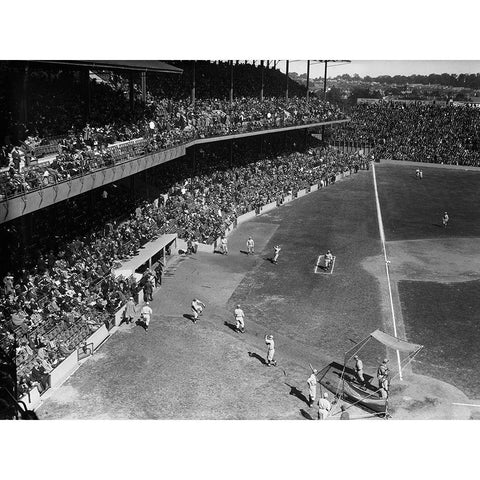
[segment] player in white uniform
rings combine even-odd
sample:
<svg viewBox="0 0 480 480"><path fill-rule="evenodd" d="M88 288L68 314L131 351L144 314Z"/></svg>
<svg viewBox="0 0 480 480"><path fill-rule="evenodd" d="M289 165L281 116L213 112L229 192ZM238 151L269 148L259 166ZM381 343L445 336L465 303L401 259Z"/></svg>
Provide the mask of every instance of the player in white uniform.
<svg viewBox="0 0 480 480"><path fill-rule="evenodd" d="M326 254L325 255L325 268L328 269L329 269L333 261L333 255L331 251L332 250L328 250Z"/></svg>
<svg viewBox="0 0 480 480"><path fill-rule="evenodd" d="M268 346L267 355L267 366L276 366L276 361L274 360L275 350L275 345L273 337L273 335L265 335L265 341Z"/></svg>
<svg viewBox="0 0 480 480"><path fill-rule="evenodd" d="M318 402L318 420L326 420L332 407L330 402L328 400L328 393L324 392L323 397Z"/></svg>
<svg viewBox="0 0 480 480"><path fill-rule="evenodd" d="M221 250L222 254L227 255L228 255L228 250L227 239L224 235L221 240Z"/></svg>
<svg viewBox="0 0 480 480"><path fill-rule="evenodd" d="M280 250L282 249L278 245L274 247L274 255L273 260L272 260L274 264L277 264L277 262Z"/></svg>
<svg viewBox="0 0 480 480"><path fill-rule="evenodd" d="M240 305L237 305L236 309L234 310L234 314L236 322L236 330L241 333L245 333L244 314L243 310L240 307Z"/></svg>
<svg viewBox="0 0 480 480"><path fill-rule="evenodd" d="M149 302L146 302L144 306L142 307L141 312L141 316L144 322L145 326L145 331L149 330L148 329L151 318L151 316L153 312L150 306L149 307Z"/></svg>
<svg viewBox="0 0 480 480"><path fill-rule="evenodd" d="M446 211L443 216L442 221L444 228L446 228L448 224L449 218L448 214Z"/></svg>
<svg viewBox="0 0 480 480"><path fill-rule="evenodd" d="M254 239L253 241L252 237L249 237L246 244L247 245L247 249L248 255L250 254L254 254Z"/></svg>
<svg viewBox="0 0 480 480"><path fill-rule="evenodd" d="M191 307L192 311L194 317L193 322L196 323L198 316L202 314L203 310L206 306L205 304L195 297L192 301Z"/></svg>
<svg viewBox="0 0 480 480"><path fill-rule="evenodd" d="M309 405L311 408L314 404L316 398L317 384L317 379L316 375L318 374L318 370L314 369L311 375L307 380L308 388L309 386Z"/></svg>

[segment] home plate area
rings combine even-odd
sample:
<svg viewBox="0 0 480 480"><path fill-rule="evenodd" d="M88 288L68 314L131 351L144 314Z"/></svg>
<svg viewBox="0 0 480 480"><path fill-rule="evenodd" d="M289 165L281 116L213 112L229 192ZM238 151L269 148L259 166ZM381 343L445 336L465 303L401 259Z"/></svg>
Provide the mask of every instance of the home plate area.
<svg viewBox="0 0 480 480"><path fill-rule="evenodd" d="M314 269L314 273L317 274L332 274L334 270L336 258L336 256L335 255L328 266L325 258L325 254L321 254L318 258Z"/></svg>

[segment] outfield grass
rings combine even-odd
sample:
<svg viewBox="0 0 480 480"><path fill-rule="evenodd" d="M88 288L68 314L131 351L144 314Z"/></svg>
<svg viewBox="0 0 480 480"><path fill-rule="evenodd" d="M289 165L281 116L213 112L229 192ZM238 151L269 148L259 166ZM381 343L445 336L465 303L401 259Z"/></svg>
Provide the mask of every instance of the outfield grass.
<svg viewBox="0 0 480 480"><path fill-rule="evenodd" d="M392 253L392 279L398 283L399 298L405 331L409 339L425 346L414 365L414 372L430 375L456 386L472 398L480 398L480 382L477 375L480 356L478 352L480 312L480 263L477 256L480 233L480 172L434 168L424 169L424 180L415 179L415 167L399 164L379 165L377 169L378 188L388 250ZM442 227L441 218L444 211L448 211L451 220L447 228Z"/></svg>

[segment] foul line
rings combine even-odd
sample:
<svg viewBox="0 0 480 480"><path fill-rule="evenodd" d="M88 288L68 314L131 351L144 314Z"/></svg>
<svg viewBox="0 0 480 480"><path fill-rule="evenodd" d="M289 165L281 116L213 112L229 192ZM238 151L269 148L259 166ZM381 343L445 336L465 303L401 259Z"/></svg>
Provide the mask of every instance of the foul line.
<svg viewBox="0 0 480 480"><path fill-rule="evenodd" d="M385 237L382 217L378 193L375 169L374 163L372 161L372 166L374 185L377 213L378 222L382 246L384 255L385 267L387 279L389 293L389 297L392 317L394 336L397 337L396 321L393 300L390 277L389 270L389 261L387 257L385 241ZM403 380L402 375L400 355L398 350L396 350L399 370L399 376L400 380Z"/></svg>
<svg viewBox="0 0 480 480"><path fill-rule="evenodd" d="M480 407L480 405L473 404L457 403L452 403L452 405L466 406L475 407Z"/></svg>

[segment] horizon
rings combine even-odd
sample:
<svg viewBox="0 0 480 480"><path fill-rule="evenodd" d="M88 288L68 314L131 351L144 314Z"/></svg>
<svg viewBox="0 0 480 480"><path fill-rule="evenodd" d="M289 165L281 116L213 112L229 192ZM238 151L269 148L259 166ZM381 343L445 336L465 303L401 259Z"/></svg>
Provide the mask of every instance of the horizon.
<svg viewBox="0 0 480 480"><path fill-rule="evenodd" d="M352 60L351 63L333 64L328 64L327 78L332 78L346 74L353 76L357 74L361 77L370 76L370 77L403 75L406 76L415 75L446 74L473 74L480 73L480 60ZM294 72L300 75L306 72L306 60L295 60L290 62L289 67L289 72ZM311 64L310 69L310 78L324 77L324 63L320 64ZM286 70L285 60L281 60L279 68L284 74Z"/></svg>

